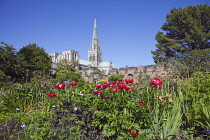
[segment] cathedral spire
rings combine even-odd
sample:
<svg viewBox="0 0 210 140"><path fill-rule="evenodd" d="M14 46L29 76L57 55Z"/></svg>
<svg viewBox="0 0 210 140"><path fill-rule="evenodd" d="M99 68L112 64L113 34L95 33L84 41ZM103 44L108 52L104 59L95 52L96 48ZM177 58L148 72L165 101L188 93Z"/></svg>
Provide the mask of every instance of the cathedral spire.
<svg viewBox="0 0 210 140"><path fill-rule="evenodd" d="M88 52L88 61L90 61L95 65L93 66L98 66L101 61L102 63L102 51L100 50L100 46L98 40L98 36L96 23L96 19L94 19L94 26L92 39L92 43Z"/></svg>
<svg viewBox="0 0 210 140"><path fill-rule="evenodd" d="M93 31L92 44L92 48L93 46L92 50L94 50L101 49L96 47L99 46L98 39L97 27L96 23L96 19L94 19L94 27Z"/></svg>

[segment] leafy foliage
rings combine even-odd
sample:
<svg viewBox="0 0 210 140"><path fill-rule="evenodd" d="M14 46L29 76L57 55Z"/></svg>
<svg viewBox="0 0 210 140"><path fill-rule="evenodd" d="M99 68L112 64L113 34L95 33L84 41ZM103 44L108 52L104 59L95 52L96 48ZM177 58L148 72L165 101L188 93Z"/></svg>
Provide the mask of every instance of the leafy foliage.
<svg viewBox="0 0 210 140"><path fill-rule="evenodd" d="M196 72L193 76L193 77L184 82L180 85L179 83L179 86L182 90L178 92L178 96L181 102L181 106L183 114L183 128L187 129L188 133L188 138L193 137L198 137L196 136L203 134L201 135L207 136L206 135L203 131L209 128L209 119L206 118L209 117L209 99L210 97L208 93L209 93L210 87L209 89L210 83L210 76L209 74L205 74L201 72Z"/></svg>
<svg viewBox="0 0 210 140"><path fill-rule="evenodd" d="M50 73L49 72L52 63L50 58L43 48L41 48L36 44L30 44L20 49L20 52L19 50L18 55L23 57L24 61L26 62L24 66L27 72L27 77L33 77L33 73L37 71L44 74Z"/></svg>
<svg viewBox="0 0 210 140"><path fill-rule="evenodd" d="M108 77L108 80L109 82L114 81L122 80L123 76L124 75L112 75Z"/></svg>
<svg viewBox="0 0 210 140"><path fill-rule="evenodd" d="M8 81L10 78L10 77L5 75L5 74L1 69L0 71L0 82Z"/></svg>
<svg viewBox="0 0 210 140"><path fill-rule="evenodd" d="M167 22L160 28L166 33L160 32L159 31L156 35L156 39L158 43L156 46L158 48L154 51L152 51L153 57L155 62L157 63L170 60L172 58L176 58L178 54L184 54L189 52L195 49L205 49L209 48L210 42L210 26L209 22L210 18L210 7L206 3L205 5L189 6L182 9L183 8L175 9L176 8L171 9L170 14L167 14L166 19Z"/></svg>
<svg viewBox="0 0 210 140"><path fill-rule="evenodd" d="M70 137L76 139L108 139L179 139L188 139L192 138L209 139L205 130L209 129L209 86L209 74L199 73L195 73L193 77L185 81L172 81L169 79L163 81L163 87L160 89L154 86L147 86L141 89L134 83L125 83L127 88L122 88L122 81L114 82L104 82L100 84L93 85L87 82L76 85L69 85L61 89L57 89L49 83L41 82L41 78L36 80L38 83L15 84L10 87L4 87L0 88L0 117L1 121L0 126L3 131L0 138L17 137L20 139L65 139ZM52 91L57 96L50 97L47 95ZM12 121L13 116L18 116L18 120ZM118 90L112 90L112 86L118 86ZM133 135L128 131L133 130L137 135ZM126 89L131 86L133 90ZM100 92L92 92L97 89ZM8 132L7 130L13 130Z"/></svg>
<svg viewBox="0 0 210 140"><path fill-rule="evenodd" d="M0 69L6 76L10 76L12 79L13 80L21 79L24 75L24 71L25 71L23 67L24 64L23 59L21 56L16 55L16 50L13 46L3 42L0 42Z"/></svg>
<svg viewBox="0 0 210 140"><path fill-rule="evenodd" d="M179 59L174 60L174 59L167 63L167 64L170 68L171 74L180 78L187 78L192 76L193 74L194 73L199 71L201 72L208 73L210 69L210 51L209 49L203 50L199 49L195 49L186 54L181 54L179 55Z"/></svg>
<svg viewBox="0 0 210 140"><path fill-rule="evenodd" d="M81 73L72 71L64 72L61 71L56 73L56 78L51 80L54 84L57 82L62 82L67 80L68 81L83 82L84 82L84 78L82 77Z"/></svg>

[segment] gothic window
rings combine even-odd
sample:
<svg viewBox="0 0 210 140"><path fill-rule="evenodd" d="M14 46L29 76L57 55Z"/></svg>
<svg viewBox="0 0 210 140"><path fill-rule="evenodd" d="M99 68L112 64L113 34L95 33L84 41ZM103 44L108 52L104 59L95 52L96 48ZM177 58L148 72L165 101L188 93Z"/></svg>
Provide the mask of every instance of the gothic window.
<svg viewBox="0 0 210 140"><path fill-rule="evenodd" d="M93 61L95 61L95 55L93 55Z"/></svg>
<svg viewBox="0 0 210 140"><path fill-rule="evenodd" d="M90 54L89 61L92 61L92 54Z"/></svg>
<svg viewBox="0 0 210 140"><path fill-rule="evenodd" d="M101 61L101 54L99 54L98 57L98 61L102 62Z"/></svg>
<svg viewBox="0 0 210 140"><path fill-rule="evenodd" d="M73 61L75 61L75 53L73 53Z"/></svg>

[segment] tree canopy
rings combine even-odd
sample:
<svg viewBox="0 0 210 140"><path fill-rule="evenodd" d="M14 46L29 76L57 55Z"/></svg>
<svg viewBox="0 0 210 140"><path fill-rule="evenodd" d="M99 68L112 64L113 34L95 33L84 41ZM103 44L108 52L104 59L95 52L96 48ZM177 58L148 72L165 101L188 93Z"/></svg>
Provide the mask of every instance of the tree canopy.
<svg viewBox="0 0 210 140"><path fill-rule="evenodd" d="M23 60L22 57L17 55L17 51L13 46L3 42L0 42L0 69L2 72L8 76L10 76L13 80L21 78L23 75L23 68L24 70L23 66L24 62L21 60Z"/></svg>
<svg viewBox="0 0 210 140"><path fill-rule="evenodd" d="M48 55L43 48L40 47L36 44L30 44L20 49L20 52L19 50L18 55L22 56L24 60L26 63L25 67L32 76L32 74L33 72L38 71L45 74L49 73L50 68L51 68L52 61Z"/></svg>
<svg viewBox="0 0 210 140"><path fill-rule="evenodd" d="M205 5L189 6L182 9L182 8L177 9L175 8L171 9L170 14L167 14L166 19L167 22L160 28L165 32L158 32L155 39L157 40L158 44L156 44L157 49L154 51L150 51L152 52L155 63L164 62L171 60L171 58L175 58L180 54L186 54L195 49L206 49L210 47L210 7L206 3Z"/></svg>

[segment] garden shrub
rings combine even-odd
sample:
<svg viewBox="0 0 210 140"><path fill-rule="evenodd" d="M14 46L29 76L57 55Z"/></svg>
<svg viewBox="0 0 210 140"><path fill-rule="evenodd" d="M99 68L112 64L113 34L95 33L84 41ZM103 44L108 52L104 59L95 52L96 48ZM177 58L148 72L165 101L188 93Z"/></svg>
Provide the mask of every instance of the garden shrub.
<svg viewBox="0 0 210 140"><path fill-rule="evenodd" d="M79 72L68 71L66 72L61 73L63 72L59 72L56 74L56 78L55 79L51 79L51 82L54 84L58 82L68 81L72 82L70 81L80 82L84 82L84 79Z"/></svg>

